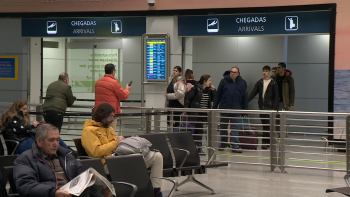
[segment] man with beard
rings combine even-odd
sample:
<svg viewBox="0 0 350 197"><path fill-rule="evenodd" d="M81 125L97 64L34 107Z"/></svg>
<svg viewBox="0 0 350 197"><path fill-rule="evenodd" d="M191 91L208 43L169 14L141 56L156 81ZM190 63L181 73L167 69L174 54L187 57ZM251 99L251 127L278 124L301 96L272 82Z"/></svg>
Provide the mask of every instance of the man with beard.
<svg viewBox="0 0 350 197"><path fill-rule="evenodd" d="M82 144L89 157L100 158L104 166L105 171L108 173L108 169L106 164L105 158L112 157L112 153L118 146L119 142L125 139L123 136L117 136L114 129L110 126L114 120L115 113L115 109L111 105L107 103L101 103L97 108L94 115L94 120L87 119L83 127L81 139ZM147 168L151 167L151 177L163 177L163 159L162 154L158 152L150 151L144 158ZM161 187L162 183L161 179L152 179L152 183L156 197L162 197Z"/></svg>

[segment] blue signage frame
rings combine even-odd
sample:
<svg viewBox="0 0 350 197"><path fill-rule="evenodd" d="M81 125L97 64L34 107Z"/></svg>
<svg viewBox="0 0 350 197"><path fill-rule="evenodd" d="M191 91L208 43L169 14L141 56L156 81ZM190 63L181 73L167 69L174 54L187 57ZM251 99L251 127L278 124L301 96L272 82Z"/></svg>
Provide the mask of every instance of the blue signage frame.
<svg viewBox="0 0 350 197"><path fill-rule="evenodd" d="M16 56L0 56L0 80L18 80L18 57Z"/></svg>
<svg viewBox="0 0 350 197"><path fill-rule="evenodd" d="M146 17L118 17L114 18L63 18L29 19L22 19L21 23L22 31L22 37L114 37L137 36L142 36L146 31Z"/></svg>
<svg viewBox="0 0 350 197"><path fill-rule="evenodd" d="M146 41L146 80L149 81L166 81L167 66L166 62L167 54L166 55L167 47L167 43L166 38L147 38Z"/></svg>
<svg viewBox="0 0 350 197"><path fill-rule="evenodd" d="M178 36L234 36L257 35L277 35L304 34L321 34L330 33L330 11L315 11L311 12L293 12L277 13L255 14L224 15L189 16L178 16Z"/></svg>

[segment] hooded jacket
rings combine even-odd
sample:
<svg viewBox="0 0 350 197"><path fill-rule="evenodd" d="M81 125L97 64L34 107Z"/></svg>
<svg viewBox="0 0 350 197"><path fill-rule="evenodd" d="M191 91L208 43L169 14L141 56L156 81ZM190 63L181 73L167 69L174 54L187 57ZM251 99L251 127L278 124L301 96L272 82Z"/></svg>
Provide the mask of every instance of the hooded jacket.
<svg viewBox="0 0 350 197"><path fill-rule="evenodd" d="M72 93L71 86L67 84L62 80L58 80L50 84L47 89L46 93L46 97L43 106L43 111L54 111L62 113L65 113L67 106L71 106L74 102L74 98Z"/></svg>
<svg viewBox="0 0 350 197"><path fill-rule="evenodd" d="M13 175L17 190L20 196L25 197L54 197L56 192L58 184L55 174L47 162L44 158L41 151L37 145L33 142L32 149L25 151L14 161ZM59 146L57 153L60 163L69 180L71 180L83 172L84 172L84 168L74 157L68 149Z"/></svg>
<svg viewBox="0 0 350 197"><path fill-rule="evenodd" d="M290 70L285 70L285 76L282 82L282 88L283 102L284 108L288 108L290 106L294 106L295 94L294 80L292 76L291 77L292 73ZM278 75L276 74L271 77L276 81L277 84L277 79Z"/></svg>
<svg viewBox="0 0 350 197"><path fill-rule="evenodd" d="M224 77L220 82L217 91L217 101L216 101L213 106L213 110L219 107L219 109L247 109L248 107L248 98L247 87L246 83L240 75L236 78L235 83L230 76L230 71L226 71L223 75Z"/></svg>
<svg viewBox="0 0 350 197"><path fill-rule="evenodd" d="M248 102L249 102L258 94L259 94L259 98L258 103L260 111L261 110L278 110L279 96L278 91L277 84L272 78L266 89L264 98L263 99L264 80L263 78L256 82L256 83L252 91L249 95L248 98Z"/></svg>
<svg viewBox="0 0 350 197"><path fill-rule="evenodd" d="M83 127L83 131L81 137L81 143L88 155L88 156L96 158L100 158L103 164L105 164L105 157L112 157L112 151L113 151L117 148L118 144L117 139L118 137L112 127L105 128L103 124L100 122L95 122L97 121L87 119Z"/></svg>
<svg viewBox="0 0 350 197"><path fill-rule="evenodd" d="M174 93L168 93L166 99L166 107L168 107L168 100L173 100L177 99L183 106L184 104L184 98L187 91L187 86L186 86L184 78L181 75L176 78L176 82L174 84L173 81L173 76L171 76L170 75L168 84L173 83L174 87Z"/></svg>
<svg viewBox="0 0 350 197"><path fill-rule="evenodd" d="M103 103L108 103L114 107L116 115L121 113L120 105L120 101L122 100L126 100L129 96L129 90L125 89L122 88L118 80L113 77L113 76L109 74L105 74L104 77L103 77L98 80L97 81L95 85L95 111L99 105Z"/></svg>

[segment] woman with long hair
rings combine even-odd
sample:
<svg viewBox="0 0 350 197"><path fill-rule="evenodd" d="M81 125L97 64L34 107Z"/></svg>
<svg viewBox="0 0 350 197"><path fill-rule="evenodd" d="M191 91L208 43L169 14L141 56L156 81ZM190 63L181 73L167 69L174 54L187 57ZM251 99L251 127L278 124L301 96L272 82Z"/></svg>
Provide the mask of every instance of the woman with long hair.
<svg viewBox="0 0 350 197"><path fill-rule="evenodd" d="M27 109L27 101L21 100L16 100L9 109L2 114L1 121L1 130L3 134L5 139L19 141L20 143L15 153L20 154L25 151L32 148L32 143L35 142L35 129L40 123L36 120L31 123L29 115ZM62 142L66 146L60 138L60 146ZM15 147L11 147L12 149Z"/></svg>
<svg viewBox="0 0 350 197"><path fill-rule="evenodd" d="M187 89L184 78L180 75L182 70L180 66L175 66L173 70L173 75L169 77L169 84L166 90L166 93L162 93L164 94L162 95L166 97L166 107L173 108L183 108L184 103L184 99ZM180 120L180 116L182 112L174 112L173 115L173 123L174 131L178 131L179 129ZM168 121L170 121L172 116L168 116ZM169 127L170 126L170 122L168 122Z"/></svg>
<svg viewBox="0 0 350 197"><path fill-rule="evenodd" d="M189 69L186 69L185 74L186 83L191 83L192 85L196 85L197 81L194 80L194 74L193 70Z"/></svg>
<svg viewBox="0 0 350 197"><path fill-rule="evenodd" d="M192 108L211 109L212 105L212 101L214 103L217 97L217 93L215 87L211 83L211 79L210 75L202 75L200 79L196 85L186 94L185 98L184 107L187 108ZM193 137L197 146L199 147L202 146L203 124L205 122L207 122L207 112L188 112L189 118L189 122L195 127L194 131L194 135ZM203 150L201 148L197 148L200 153L203 153Z"/></svg>

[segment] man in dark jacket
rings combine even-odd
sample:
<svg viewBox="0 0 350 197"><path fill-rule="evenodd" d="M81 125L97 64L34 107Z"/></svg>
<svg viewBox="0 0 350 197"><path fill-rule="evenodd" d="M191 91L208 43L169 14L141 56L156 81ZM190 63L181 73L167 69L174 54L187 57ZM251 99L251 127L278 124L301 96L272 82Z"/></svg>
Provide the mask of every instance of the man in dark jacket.
<svg viewBox="0 0 350 197"><path fill-rule="evenodd" d="M59 141L60 135L58 129L54 126L50 124L43 124L38 126L36 136L37 143L33 143L32 149L26 151L19 156L14 162L13 175L17 190L20 196L33 197L71 197L71 194L63 190L58 189L80 174L84 171L83 167L73 156L70 150L63 148L59 145Z"/></svg>
<svg viewBox="0 0 350 197"><path fill-rule="evenodd" d="M69 78L67 73L61 73L59 76L58 80L50 84L47 89L46 94L45 101L43 105L43 110L45 114L44 117L45 122L49 123L55 126L59 129L60 133L63 122L63 117L67 107L73 105L75 98L72 93L71 86L67 84L69 84Z"/></svg>
<svg viewBox="0 0 350 197"><path fill-rule="evenodd" d="M248 102L249 102L258 94L259 94L259 98L258 103L260 111L261 110L278 110L279 96L277 87L277 83L272 79L270 77L270 67L266 65L266 66L263 67L263 78L256 82L254 88L248 97ZM263 130L267 132L263 132L262 136L266 138L261 139L263 144L261 147L262 149L266 149L269 147L270 141L270 129L269 124L270 126L269 115L267 114L260 114L261 121L263 125Z"/></svg>
<svg viewBox="0 0 350 197"><path fill-rule="evenodd" d="M220 82L217 92L217 100L212 107L215 109L219 107L219 109L237 109L239 110L248 108L248 95L246 90L247 88L246 82L244 81L240 75L238 67L232 67L231 71L227 71L223 74L224 78ZM221 144L219 150L223 150L227 145L228 141L227 132L229 120L232 123L239 123L240 114L232 113L221 113L222 118L220 118L220 135L225 135L225 137L221 137ZM239 136L239 132L233 130L237 129L237 124L231 124L230 128L231 130L231 136ZM238 144L232 144L232 152L237 153L242 153L242 150L240 149ZM240 143L239 138L235 137L231 137L230 143Z"/></svg>
<svg viewBox="0 0 350 197"><path fill-rule="evenodd" d="M282 62L280 64L279 62L277 69L276 74L271 77L277 82L279 95L279 110L289 110L293 111L294 110L295 90L294 84L294 80L292 76L291 77L292 73L291 71L286 69L286 64Z"/></svg>

